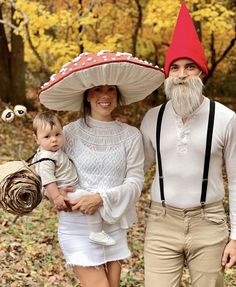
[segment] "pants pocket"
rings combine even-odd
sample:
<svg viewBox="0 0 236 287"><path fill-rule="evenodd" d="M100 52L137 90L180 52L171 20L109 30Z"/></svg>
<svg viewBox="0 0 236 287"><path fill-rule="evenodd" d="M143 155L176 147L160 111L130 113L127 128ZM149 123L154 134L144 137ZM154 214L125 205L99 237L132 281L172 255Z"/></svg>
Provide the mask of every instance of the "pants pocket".
<svg viewBox="0 0 236 287"><path fill-rule="evenodd" d="M226 216L223 214L209 214L205 213L204 220L211 224L220 225L225 225L227 222Z"/></svg>

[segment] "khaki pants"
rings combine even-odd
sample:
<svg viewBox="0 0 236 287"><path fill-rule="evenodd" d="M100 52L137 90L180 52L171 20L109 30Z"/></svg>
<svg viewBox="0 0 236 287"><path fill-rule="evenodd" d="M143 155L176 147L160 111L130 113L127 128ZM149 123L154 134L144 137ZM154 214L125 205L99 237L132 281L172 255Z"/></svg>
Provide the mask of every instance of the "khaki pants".
<svg viewBox="0 0 236 287"><path fill-rule="evenodd" d="M228 241L229 233L224 209L221 201L206 205L204 209L200 207L185 209L181 209L168 206L164 207L159 203L153 202L150 209L148 219L145 238L144 254L145 268L145 287L176 287L180 285L183 267L187 264L191 277L192 287L220 287L224 286L223 271L221 261L224 248Z"/></svg>

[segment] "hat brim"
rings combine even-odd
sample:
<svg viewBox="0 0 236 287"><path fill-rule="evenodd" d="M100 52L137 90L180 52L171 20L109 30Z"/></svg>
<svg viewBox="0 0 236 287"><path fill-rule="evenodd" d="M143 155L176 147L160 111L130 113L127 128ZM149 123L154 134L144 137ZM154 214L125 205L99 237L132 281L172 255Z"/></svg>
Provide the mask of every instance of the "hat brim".
<svg viewBox="0 0 236 287"><path fill-rule="evenodd" d="M93 66L82 69L75 69L57 81L57 80L42 89L39 94L40 102L45 106L50 109L61 111L81 111L83 98L83 95L86 90L99 85L116 85L121 93L123 102L125 105L142 100L154 91L163 83L165 78L164 71L159 68L143 62L137 62L126 60L121 61L101 63Z"/></svg>

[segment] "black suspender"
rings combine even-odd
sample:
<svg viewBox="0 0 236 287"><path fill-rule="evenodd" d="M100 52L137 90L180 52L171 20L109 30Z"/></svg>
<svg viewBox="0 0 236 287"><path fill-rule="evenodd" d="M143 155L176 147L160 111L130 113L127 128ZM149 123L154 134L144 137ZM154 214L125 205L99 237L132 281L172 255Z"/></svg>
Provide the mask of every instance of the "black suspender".
<svg viewBox="0 0 236 287"><path fill-rule="evenodd" d="M48 158L42 158L32 163L28 164L28 166L29 166L39 163L43 161L50 161L54 163L56 166L56 161L52 159Z"/></svg>
<svg viewBox="0 0 236 287"><path fill-rule="evenodd" d="M212 141L212 137L214 124L215 108L215 103L214 101L210 101L210 109L208 121L208 126L206 142L205 156L204 167L202 183L202 187L201 200L200 198L201 205L204 205L206 200L207 187L208 183L208 176L210 160L211 151Z"/></svg>
<svg viewBox="0 0 236 287"><path fill-rule="evenodd" d="M160 150L160 142L161 126L163 115L166 104L165 102L164 104L162 104L161 108L160 108L157 120L156 133L156 145L158 164L159 177L160 193L162 205L165 206L164 186L162 167L162 164Z"/></svg>
<svg viewBox="0 0 236 287"><path fill-rule="evenodd" d="M210 158L212 142L212 137L214 124L215 108L215 102L211 100L210 103L210 109L208 121L208 125L206 143L205 155L204 166L203 176L202 183L201 199L200 200L201 205L203 206L205 205L207 189L208 179L209 166L210 162ZM159 111L157 119L156 134L156 142L157 156L159 176L160 194L162 205L165 206L164 186L164 182L162 169L162 165L160 149L160 142L161 126L163 115L165 109L166 103L164 103L161 107Z"/></svg>

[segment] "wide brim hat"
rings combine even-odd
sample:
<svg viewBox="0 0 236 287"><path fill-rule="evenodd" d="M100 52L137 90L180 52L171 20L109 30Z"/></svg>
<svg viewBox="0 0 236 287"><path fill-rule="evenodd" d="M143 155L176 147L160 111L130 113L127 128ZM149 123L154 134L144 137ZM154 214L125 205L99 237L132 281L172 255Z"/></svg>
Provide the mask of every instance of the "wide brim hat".
<svg viewBox="0 0 236 287"><path fill-rule="evenodd" d="M103 85L116 85L118 88L122 96L122 104L127 105L142 100L149 95L163 83L165 78L164 70L148 62L137 58L128 53L120 53L122 52L113 53L106 51L101 51L95 54L87 53L83 53L70 62L64 65L60 71L50 77L50 81L44 84L39 92L39 98L41 103L45 106L50 109L61 111L81 111L84 92L93 87Z"/></svg>

